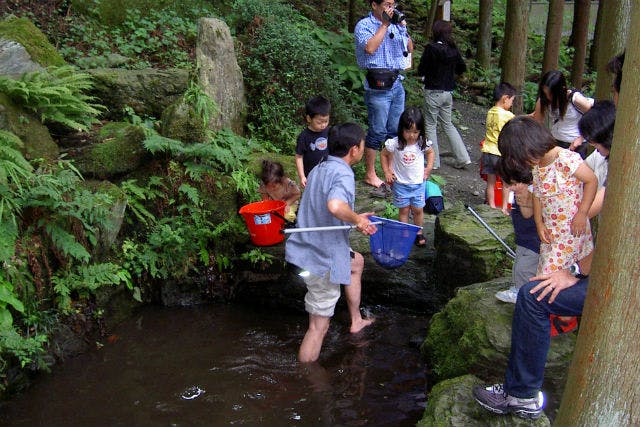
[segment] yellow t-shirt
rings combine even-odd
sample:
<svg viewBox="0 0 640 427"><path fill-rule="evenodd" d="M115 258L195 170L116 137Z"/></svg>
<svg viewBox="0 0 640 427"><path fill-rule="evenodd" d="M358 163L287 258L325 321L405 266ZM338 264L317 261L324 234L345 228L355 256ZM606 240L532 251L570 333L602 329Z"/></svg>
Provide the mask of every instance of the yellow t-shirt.
<svg viewBox="0 0 640 427"><path fill-rule="evenodd" d="M498 148L498 138L501 130L504 125L515 116L513 113L498 106L494 106L488 111L486 121L486 128L485 141L482 148L482 153L488 153L500 156L501 155Z"/></svg>

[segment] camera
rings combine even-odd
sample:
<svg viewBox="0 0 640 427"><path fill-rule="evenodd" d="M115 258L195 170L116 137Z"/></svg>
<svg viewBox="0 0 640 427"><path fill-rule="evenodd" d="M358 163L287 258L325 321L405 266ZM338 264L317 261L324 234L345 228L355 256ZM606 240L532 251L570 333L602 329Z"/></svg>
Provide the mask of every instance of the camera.
<svg viewBox="0 0 640 427"><path fill-rule="evenodd" d="M383 12L384 17L392 24L398 24L403 21L404 21L406 17L405 14L397 9L394 9L393 15L389 16L386 12Z"/></svg>

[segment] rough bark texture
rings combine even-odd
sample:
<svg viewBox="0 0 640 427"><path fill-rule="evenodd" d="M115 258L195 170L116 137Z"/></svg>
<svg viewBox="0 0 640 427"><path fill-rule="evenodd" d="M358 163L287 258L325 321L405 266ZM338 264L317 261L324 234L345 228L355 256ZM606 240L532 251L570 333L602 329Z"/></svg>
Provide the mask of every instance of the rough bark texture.
<svg viewBox="0 0 640 427"><path fill-rule="evenodd" d="M625 46L629 46L626 42L629 29L629 21L631 14L631 0L607 0L606 6L602 12L602 17L599 12L598 20L602 19L600 30L597 40L593 41L597 44L597 62L596 67L597 75L595 99L607 99L611 97L611 75L606 70L606 66L611 57L623 51Z"/></svg>
<svg viewBox="0 0 640 427"><path fill-rule="evenodd" d="M432 26L435 21L438 7L439 0L432 0L431 3L428 18L424 29L424 33L425 39L429 40L431 36Z"/></svg>
<svg viewBox="0 0 640 427"><path fill-rule="evenodd" d="M580 89L582 85L583 76L585 64L589 21L590 0L576 0L574 4L574 11L572 35L572 46L575 48L571 71L571 83L573 87Z"/></svg>
<svg viewBox="0 0 640 427"><path fill-rule="evenodd" d="M563 20L564 0L550 0L549 5L547 20L545 41L542 71L543 74L548 71L558 69L558 62L559 52L562 34Z"/></svg>
<svg viewBox="0 0 640 427"><path fill-rule="evenodd" d="M493 0L480 0L479 5L479 22L478 37L477 60L481 67L485 69L489 68L491 56L492 36L492 18Z"/></svg>
<svg viewBox="0 0 640 427"><path fill-rule="evenodd" d="M607 192L586 302L576 349L556 424L589 426L602 425L623 426L640 425L640 384L637 380L640 374L640 349L637 339L640 334L640 288L638 284L640 280L640 220L637 214L640 208L640 186L637 178L640 174L640 108L638 101L640 94L640 33L630 32L612 149L611 153ZM631 21L634 29L640 27L640 8L634 7Z"/></svg>
<svg viewBox="0 0 640 427"><path fill-rule="evenodd" d="M603 19L602 17L604 13L605 7L603 6L603 2L598 2L597 16L596 21L593 38L589 54L589 66L591 69L595 69L597 65L597 51L598 45L597 40L599 39L599 35L602 31Z"/></svg>
<svg viewBox="0 0 640 427"><path fill-rule="evenodd" d="M500 63L502 70L502 81L511 83L520 94L523 90L525 73L525 66L527 46L528 18L529 2L525 0L510 0L507 5L505 28L510 29L505 34L504 43ZM522 97L516 97L513 105L512 110L516 115L522 113Z"/></svg>

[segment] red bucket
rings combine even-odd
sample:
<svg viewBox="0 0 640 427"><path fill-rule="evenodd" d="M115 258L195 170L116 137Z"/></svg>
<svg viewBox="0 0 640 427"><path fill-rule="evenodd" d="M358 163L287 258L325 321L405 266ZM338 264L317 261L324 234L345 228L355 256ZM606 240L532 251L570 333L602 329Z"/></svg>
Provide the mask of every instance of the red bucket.
<svg viewBox="0 0 640 427"><path fill-rule="evenodd" d="M252 203L244 206L238 211L244 219L248 229L252 243L257 246L267 246L276 244L282 242L285 236L281 233L284 223L284 211L286 203L280 200L269 200Z"/></svg>

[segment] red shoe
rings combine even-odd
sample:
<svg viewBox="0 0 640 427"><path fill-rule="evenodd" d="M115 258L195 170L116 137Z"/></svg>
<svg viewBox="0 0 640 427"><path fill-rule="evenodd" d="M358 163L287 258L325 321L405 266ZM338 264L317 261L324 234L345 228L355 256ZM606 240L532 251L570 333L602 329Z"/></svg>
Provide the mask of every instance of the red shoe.
<svg viewBox="0 0 640 427"><path fill-rule="evenodd" d="M552 337L567 333L572 331L576 329L578 325L578 316L561 316L550 314L550 322L551 326L550 335Z"/></svg>

